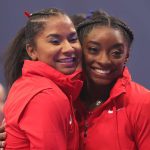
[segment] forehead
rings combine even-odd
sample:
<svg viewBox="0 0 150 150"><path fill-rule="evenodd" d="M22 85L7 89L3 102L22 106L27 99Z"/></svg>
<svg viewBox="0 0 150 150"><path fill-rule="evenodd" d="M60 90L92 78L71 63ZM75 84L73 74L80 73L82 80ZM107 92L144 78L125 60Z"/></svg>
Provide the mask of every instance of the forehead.
<svg viewBox="0 0 150 150"><path fill-rule="evenodd" d="M55 29L69 28L73 28L75 30L74 26L71 20L68 16L64 15L58 15L56 16L52 16L48 17L45 21L46 21L45 24L45 29L49 29L48 30L56 28Z"/></svg>
<svg viewBox="0 0 150 150"><path fill-rule="evenodd" d="M95 39L105 38L106 39L110 38L120 40L124 40L124 37L121 31L117 29L111 27L101 26L96 26L98 27L94 27L87 35L87 38L90 39L90 38Z"/></svg>

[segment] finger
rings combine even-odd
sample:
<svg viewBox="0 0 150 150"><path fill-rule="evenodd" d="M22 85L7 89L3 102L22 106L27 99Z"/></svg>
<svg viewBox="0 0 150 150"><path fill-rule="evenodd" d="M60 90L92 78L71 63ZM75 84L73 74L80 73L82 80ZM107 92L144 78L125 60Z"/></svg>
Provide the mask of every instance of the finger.
<svg viewBox="0 0 150 150"><path fill-rule="evenodd" d="M2 122L2 125L5 126L6 125L5 118L4 118Z"/></svg>
<svg viewBox="0 0 150 150"><path fill-rule="evenodd" d="M6 143L5 141L1 141L0 144L0 150L5 150L3 148L5 147Z"/></svg>
<svg viewBox="0 0 150 150"><path fill-rule="evenodd" d="M0 133L3 133L5 130L6 123L4 118L3 121L1 125L0 126Z"/></svg>
<svg viewBox="0 0 150 150"><path fill-rule="evenodd" d="M0 125L0 133L6 132L5 131L5 124L1 124L3 125Z"/></svg>
<svg viewBox="0 0 150 150"><path fill-rule="evenodd" d="M0 133L0 140L1 142L6 139L6 132L2 132L4 133Z"/></svg>

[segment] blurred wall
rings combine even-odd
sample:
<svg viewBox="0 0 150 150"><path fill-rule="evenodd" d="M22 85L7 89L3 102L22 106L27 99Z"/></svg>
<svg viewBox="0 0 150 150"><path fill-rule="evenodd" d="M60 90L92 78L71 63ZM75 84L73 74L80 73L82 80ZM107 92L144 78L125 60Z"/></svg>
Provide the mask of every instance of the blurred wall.
<svg viewBox="0 0 150 150"><path fill-rule="evenodd" d="M150 1L148 0L91 0L29 0L31 1L25 0L1 0L0 5L0 82L5 85L4 79L3 68L3 54L8 44L15 35L18 30L23 26L27 18L22 14L27 9L30 13L43 8L53 7L57 7L63 9L68 13L71 14L83 12L87 13L91 10L98 9L100 8L105 10L112 14L121 18L127 22L133 30L135 35L135 40L133 44L132 49L131 55L128 64L129 68L132 74L133 79L148 88L150 88L150 58L149 60L150 54L149 46L150 42L150 28L149 30L150 22Z"/></svg>

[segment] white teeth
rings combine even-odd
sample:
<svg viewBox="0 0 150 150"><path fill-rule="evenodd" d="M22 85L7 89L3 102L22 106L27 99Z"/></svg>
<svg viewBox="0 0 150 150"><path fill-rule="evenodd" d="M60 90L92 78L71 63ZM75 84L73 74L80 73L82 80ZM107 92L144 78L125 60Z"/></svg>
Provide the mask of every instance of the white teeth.
<svg viewBox="0 0 150 150"><path fill-rule="evenodd" d="M59 62L64 63L73 62L74 60L74 58L65 58L60 60L59 61Z"/></svg>
<svg viewBox="0 0 150 150"><path fill-rule="evenodd" d="M107 70L95 69L96 72L102 74L109 74L110 72L110 70Z"/></svg>

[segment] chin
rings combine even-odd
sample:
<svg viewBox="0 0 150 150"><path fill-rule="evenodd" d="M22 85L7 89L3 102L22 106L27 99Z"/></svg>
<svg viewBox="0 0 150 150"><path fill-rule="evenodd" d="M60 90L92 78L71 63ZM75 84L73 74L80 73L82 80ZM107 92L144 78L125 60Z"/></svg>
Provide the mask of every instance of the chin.
<svg viewBox="0 0 150 150"><path fill-rule="evenodd" d="M77 68L69 68L61 70L60 71L60 72L66 75L69 75L74 73L76 69Z"/></svg>
<svg viewBox="0 0 150 150"><path fill-rule="evenodd" d="M100 86L110 86L108 85L112 84L113 81L112 80L104 79L91 79L95 85Z"/></svg>

